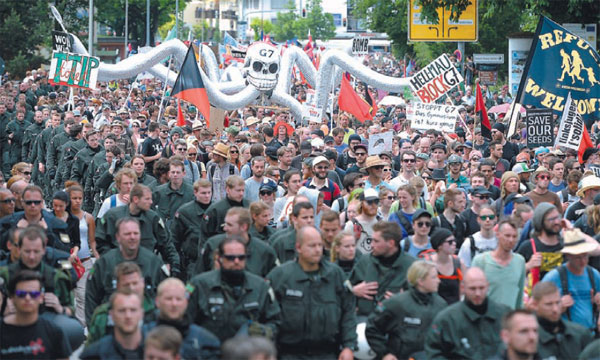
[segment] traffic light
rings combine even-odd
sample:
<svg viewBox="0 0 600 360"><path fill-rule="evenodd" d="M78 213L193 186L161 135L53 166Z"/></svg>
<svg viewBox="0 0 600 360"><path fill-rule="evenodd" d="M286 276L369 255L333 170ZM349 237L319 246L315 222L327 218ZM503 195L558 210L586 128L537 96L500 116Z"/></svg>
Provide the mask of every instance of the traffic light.
<svg viewBox="0 0 600 360"><path fill-rule="evenodd" d="M302 9L302 17L305 18L306 16L306 9Z"/></svg>

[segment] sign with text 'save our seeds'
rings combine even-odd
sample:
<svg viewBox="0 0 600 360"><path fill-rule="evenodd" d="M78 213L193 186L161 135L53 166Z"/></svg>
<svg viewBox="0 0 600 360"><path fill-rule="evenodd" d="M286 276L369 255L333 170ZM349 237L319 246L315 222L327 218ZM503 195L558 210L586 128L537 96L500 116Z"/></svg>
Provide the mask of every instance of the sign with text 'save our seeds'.
<svg viewBox="0 0 600 360"><path fill-rule="evenodd" d="M553 114L551 109L528 109L526 113L527 145L530 148L553 146L554 142L554 133Z"/></svg>

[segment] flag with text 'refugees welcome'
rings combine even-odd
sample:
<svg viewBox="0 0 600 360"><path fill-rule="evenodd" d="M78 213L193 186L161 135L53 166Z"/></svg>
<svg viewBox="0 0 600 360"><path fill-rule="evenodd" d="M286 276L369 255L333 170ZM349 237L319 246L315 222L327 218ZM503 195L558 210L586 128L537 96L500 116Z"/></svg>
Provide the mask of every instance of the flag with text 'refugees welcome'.
<svg viewBox="0 0 600 360"><path fill-rule="evenodd" d="M196 62L196 58L192 47L190 46L180 70L177 78L172 90L171 96L183 100L187 101L195 105L203 116L206 122L207 127L209 126L210 104L204 84Z"/></svg>
<svg viewBox="0 0 600 360"><path fill-rule="evenodd" d="M515 101L524 105L532 105L537 108L548 108L560 115L564 110L567 97L569 92L587 126L591 126L595 119L600 118L600 57L587 41L571 33L558 24L543 16L539 22L532 44Z"/></svg>

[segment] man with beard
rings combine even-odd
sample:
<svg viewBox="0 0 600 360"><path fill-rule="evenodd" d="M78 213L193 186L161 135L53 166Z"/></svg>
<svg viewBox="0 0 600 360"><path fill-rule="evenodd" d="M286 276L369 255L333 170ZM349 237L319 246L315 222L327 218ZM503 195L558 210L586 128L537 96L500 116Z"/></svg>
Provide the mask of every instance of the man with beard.
<svg viewBox="0 0 600 360"><path fill-rule="evenodd" d="M219 244L216 261L219 265L218 269L195 276L190 282L191 294L187 312L194 323L203 327L215 334L221 342L240 334L264 336L274 340L276 336L280 321L280 309L271 289L264 279L245 270L246 262L248 257L244 240L237 237L227 237Z"/></svg>
<svg viewBox="0 0 600 360"><path fill-rule="evenodd" d="M323 203L329 207L330 207L335 200L340 197L341 192L337 184L327 177L329 170L329 162L325 156L318 156L312 161L312 165L314 176L312 179L308 179L304 182L304 186L310 189L315 189L323 193L324 198Z"/></svg>
<svg viewBox="0 0 600 360"><path fill-rule="evenodd" d="M356 248L363 254L369 254L371 251L371 244L373 231L373 227L380 219L377 214L379 202L379 196L374 189L367 189L358 196L361 203L357 216L353 219L347 221L344 230L350 231L354 234L356 241Z"/></svg>
<svg viewBox="0 0 600 360"><path fill-rule="evenodd" d="M353 350L356 345L356 322L354 297L345 282L345 275L339 267L322 259L322 239L317 229L311 226L306 226L299 230L296 239L296 251L299 257L294 261L290 261L274 269L267 277L273 288L276 297L281 303L282 322L277 340L281 359L331 359L348 360L353 358Z"/></svg>
<svg viewBox="0 0 600 360"><path fill-rule="evenodd" d="M568 359L581 353L586 346L593 340L590 331L579 325L561 318L562 310L561 293L554 283L550 282L539 282L533 289L532 296L531 307L536 313L539 324L539 335L538 352L541 359Z"/></svg>
<svg viewBox="0 0 600 360"><path fill-rule="evenodd" d="M245 180L245 185L244 198L250 202L254 202L259 200L259 189L262 183L264 178L266 159L261 156L251 158L251 164L252 176Z"/></svg>
<svg viewBox="0 0 600 360"><path fill-rule="evenodd" d="M490 153L488 159L494 163L495 168L495 172L494 176L497 178L502 178L503 173L510 170L510 162L503 158L503 147L501 142L494 140L489 145L489 149Z"/></svg>
<svg viewBox="0 0 600 360"><path fill-rule="evenodd" d="M144 325L144 333L147 333L158 326L169 326L175 328L181 335L183 339L180 349L180 354L183 359L219 359L220 347L220 341L211 333L207 330L195 324L191 323L189 318L185 316L188 303L188 295L185 285L181 280L174 278L168 278L159 285L157 290L156 307L158 310L157 320Z"/></svg>
<svg viewBox="0 0 600 360"><path fill-rule="evenodd" d="M456 189L448 189L444 195L444 211L439 215L433 219L432 226L432 231L437 227L442 227L451 231L454 235L457 241L457 248L460 248L464 240L466 231L466 225L465 221L460 214L465 210L466 202L466 197L463 191Z"/></svg>
<svg viewBox="0 0 600 360"><path fill-rule="evenodd" d="M384 221L376 223L373 227L373 231L371 244L372 250L371 254L360 258L349 278L353 286L353 292L357 298L357 316L367 316L374 311L378 303L407 288L406 275L408 269L415 259L401 250L400 245L402 230L397 223Z"/></svg>
<svg viewBox="0 0 600 360"><path fill-rule="evenodd" d="M427 358L445 358L482 359L487 358L495 354L501 341L500 337L501 321L504 314L511 309L493 301L487 295L489 285L484 273L481 269L475 267L469 269L464 275L463 285L465 297L463 301L458 302L449 306L437 315L434 320L425 341L425 347Z"/></svg>
<svg viewBox="0 0 600 360"><path fill-rule="evenodd" d="M360 172L366 165L366 161L368 154L368 147L364 144L360 143L356 145L355 144L354 148L354 153L356 160L354 164L348 168L346 174L354 172Z"/></svg>
<svg viewBox="0 0 600 360"><path fill-rule="evenodd" d="M491 132L492 140L497 142L502 145L502 158L511 163L515 157L519 154L519 149L518 145L507 140L504 135L505 131L505 125L499 122L493 125ZM491 143L490 144L490 151L492 150Z"/></svg>
<svg viewBox="0 0 600 360"><path fill-rule="evenodd" d="M110 315L114 323L114 328L113 333L105 336L98 341L87 347L83 351L80 356L81 359L125 359L132 358L139 359L143 358L143 337L141 325L143 317L142 298L136 293L129 291L118 291L113 294L110 299L111 308Z"/></svg>
<svg viewBox="0 0 600 360"><path fill-rule="evenodd" d="M92 130L85 135L86 146L82 149L78 151L73 159L73 164L72 164L70 177L67 177L65 180L69 179L77 182L81 184L83 182L87 169L93 158L102 148L99 143L100 134L94 130Z"/></svg>
<svg viewBox="0 0 600 360"><path fill-rule="evenodd" d="M533 203L534 208L543 202L553 204L562 214L562 204L557 194L547 190L552 176L549 170L542 166L539 166L534 173L535 184L535 188L530 192L526 193L525 196L531 199ZM592 202L594 197L591 197Z"/></svg>
<svg viewBox="0 0 600 360"><path fill-rule="evenodd" d="M537 352L539 333L539 326L536 318L534 314L527 310L518 309L510 312L505 315L502 321L502 329L500 335L505 347L499 351L498 356L490 359L525 360L533 360L537 358Z"/></svg>
<svg viewBox="0 0 600 360"><path fill-rule="evenodd" d="M341 168L342 170L346 170L350 168L354 164L357 162L357 158L355 153L354 153L356 145L361 144L361 140L360 136L356 134L349 135L344 137L349 139L343 141L348 143L348 147L343 153L339 153L336 162L337 167ZM366 157L363 158L366 159Z"/></svg>

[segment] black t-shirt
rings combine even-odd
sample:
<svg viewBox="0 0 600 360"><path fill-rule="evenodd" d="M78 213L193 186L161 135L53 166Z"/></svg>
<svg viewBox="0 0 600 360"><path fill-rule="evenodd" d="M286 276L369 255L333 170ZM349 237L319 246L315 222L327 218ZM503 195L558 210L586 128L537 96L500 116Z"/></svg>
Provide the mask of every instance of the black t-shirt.
<svg viewBox="0 0 600 360"><path fill-rule="evenodd" d="M582 216L585 211L586 207L581 201L577 201L567 209L567 212L565 216L566 219L572 222L575 222L578 218Z"/></svg>
<svg viewBox="0 0 600 360"><path fill-rule="evenodd" d="M148 157L154 156L162 152L163 147L161 142L159 138L154 139L149 137L144 140L142 145L142 149L141 154ZM155 161L151 161L146 163L146 173L152 174Z"/></svg>
<svg viewBox="0 0 600 360"><path fill-rule="evenodd" d="M498 187L494 185L490 185L487 190L491 192L491 199L496 200L501 197L501 192L499 188Z"/></svg>
<svg viewBox="0 0 600 360"><path fill-rule="evenodd" d="M563 256L560 251L563 247L562 238L557 245L549 246L543 243L538 239L534 237L534 240L536 252L542 253L542 264L540 268L540 279L542 279L545 274L551 270L563 264ZM516 251L523 256L526 262L529 261L533 254L533 250L531 240L527 240L522 243Z"/></svg>
<svg viewBox="0 0 600 360"><path fill-rule="evenodd" d="M480 231L480 226L478 222L477 221L477 214L474 213L471 208L467 209L461 213L461 217L466 220L465 221L465 232L464 236L467 237L479 231Z"/></svg>
<svg viewBox="0 0 600 360"><path fill-rule="evenodd" d="M67 338L61 329L48 320L42 318L38 318L37 322L28 326L18 326L6 324L2 318L0 325L0 359L47 359L68 358L72 352Z"/></svg>

